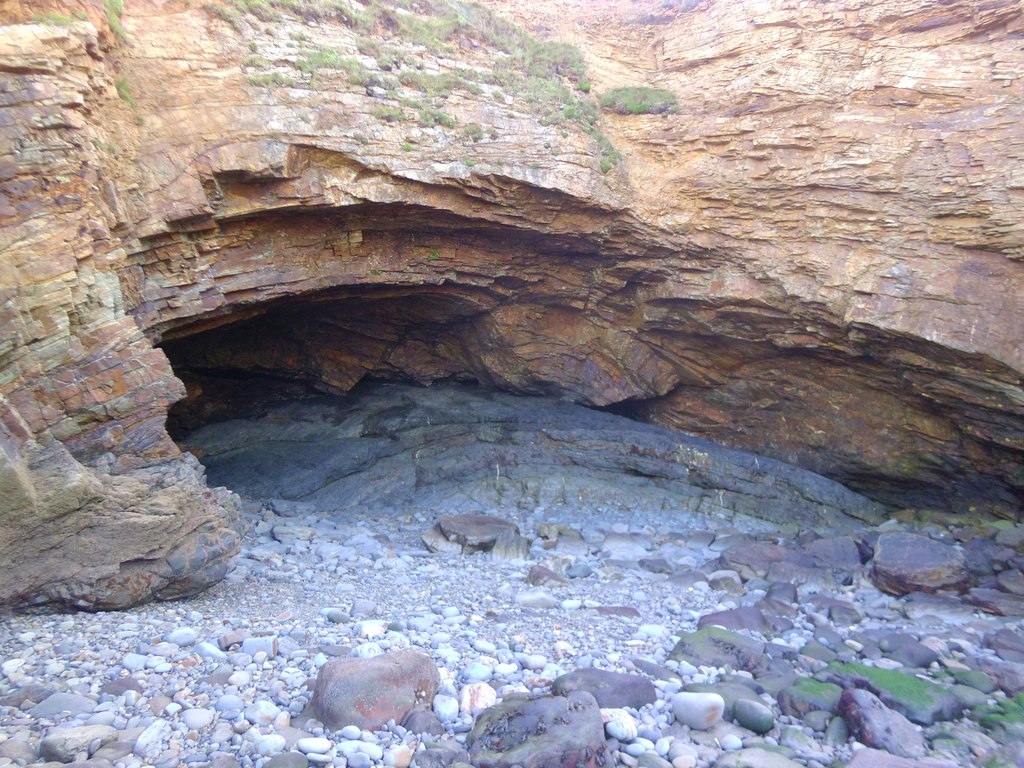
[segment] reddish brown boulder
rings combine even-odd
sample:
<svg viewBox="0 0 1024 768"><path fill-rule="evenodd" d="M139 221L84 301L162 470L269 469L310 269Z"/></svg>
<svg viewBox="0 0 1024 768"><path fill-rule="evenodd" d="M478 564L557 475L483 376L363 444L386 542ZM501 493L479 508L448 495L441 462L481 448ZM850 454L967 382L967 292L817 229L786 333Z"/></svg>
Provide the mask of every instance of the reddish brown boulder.
<svg viewBox="0 0 1024 768"><path fill-rule="evenodd" d="M432 660L426 655L410 650L403 650L368 659L354 658L334 659L325 664L318 675L311 704L318 718L329 728L338 729L348 725L355 725L363 729L376 730L392 719L400 723L412 710L429 706L440 683L439 673Z"/></svg>
<svg viewBox="0 0 1024 768"><path fill-rule="evenodd" d="M881 535L876 545L871 571L871 579L878 588L891 594L902 595L914 592L935 592L941 590L961 590L967 586L970 578L965 559L961 551L951 545L936 541L918 534L895 532Z"/></svg>

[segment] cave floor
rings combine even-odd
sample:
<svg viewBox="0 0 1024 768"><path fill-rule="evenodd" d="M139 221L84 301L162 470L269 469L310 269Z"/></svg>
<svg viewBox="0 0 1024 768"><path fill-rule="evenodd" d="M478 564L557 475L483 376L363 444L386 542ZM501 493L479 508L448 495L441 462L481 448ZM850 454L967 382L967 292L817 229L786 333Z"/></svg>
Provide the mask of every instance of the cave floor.
<svg viewBox="0 0 1024 768"><path fill-rule="evenodd" d="M0 631L0 764L85 759L98 766L244 765L438 766L477 761L462 751L485 706L522 692L546 696L559 676L589 668L624 674L595 692L608 720L606 745L616 766L905 766L1013 765L1020 757L1021 691L1024 687L1024 598L1019 597L1022 528L970 529L859 520L840 511L874 508L805 473L753 475L749 456L684 441L655 428L549 400L528 402L523 416L507 396L464 389L458 393L392 387L343 402L318 399L271 408L259 417L209 425L184 441L206 463L211 484L224 483L240 493L243 548L226 580L196 597L119 612L57 615L34 611L7 617ZM354 731L328 728L309 714L314 681L323 665L337 658L368 660L402 648L424 653L440 671L440 692L418 721ZM943 568L922 573L915 558L946 554ZM796 523L781 515L788 500L804 502ZM530 737L531 750L552 747L543 735ZM883 763L884 754L904 756L908 763ZM758 504L774 521L748 515ZM895 562L885 551L899 544Z"/></svg>

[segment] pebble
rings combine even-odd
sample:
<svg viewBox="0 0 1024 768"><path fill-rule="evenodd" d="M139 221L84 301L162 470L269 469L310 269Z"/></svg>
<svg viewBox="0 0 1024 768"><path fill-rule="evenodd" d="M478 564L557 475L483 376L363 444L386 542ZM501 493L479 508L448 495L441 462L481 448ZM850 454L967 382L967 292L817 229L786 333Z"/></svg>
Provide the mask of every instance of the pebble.
<svg viewBox="0 0 1024 768"><path fill-rule="evenodd" d="M282 736L273 733L261 735L255 740L255 747L257 754L266 756L273 755L280 752L287 747L286 739Z"/></svg>
<svg viewBox="0 0 1024 768"><path fill-rule="evenodd" d="M245 701L237 695L233 694L225 694L217 699L214 706L215 710L219 712L242 711L246 706Z"/></svg>
<svg viewBox="0 0 1024 768"><path fill-rule="evenodd" d="M765 734L773 728L775 723L775 718L771 709L762 703L749 699L742 698L736 700L733 705L733 717L738 724L757 734Z"/></svg>
<svg viewBox="0 0 1024 768"><path fill-rule="evenodd" d="M280 709L271 702L264 700L258 700L244 708L244 717L251 723L255 725L268 725L274 722L280 713Z"/></svg>
<svg viewBox="0 0 1024 768"><path fill-rule="evenodd" d="M719 740L722 750L737 750L742 749L743 743L739 736L732 734L726 734Z"/></svg>
<svg viewBox="0 0 1024 768"><path fill-rule="evenodd" d="M497 701L497 694L494 688L487 683L470 683L461 689L459 699L459 712L474 714L482 711L494 705Z"/></svg>
<svg viewBox="0 0 1024 768"><path fill-rule="evenodd" d="M638 737L638 725L636 719L623 708L601 708L601 713L607 736L622 742L629 742Z"/></svg>
<svg viewBox="0 0 1024 768"><path fill-rule="evenodd" d="M209 726L213 721L215 714L213 710L205 708L197 708L187 710L181 713L180 718L182 722L187 728L195 730L201 730Z"/></svg>
<svg viewBox="0 0 1024 768"><path fill-rule="evenodd" d="M451 722L457 719L460 709L460 703L458 699L453 696L438 693L434 698L432 706L434 712L441 722Z"/></svg>
<svg viewBox="0 0 1024 768"><path fill-rule="evenodd" d="M184 627L172 631L163 637L165 641L179 646L191 646L196 642L198 635L194 629L188 627Z"/></svg>
<svg viewBox="0 0 1024 768"><path fill-rule="evenodd" d="M525 608L544 609L552 609L560 606L560 601L557 599L545 589L533 589L520 592L515 596L515 602L519 605Z"/></svg>
<svg viewBox="0 0 1024 768"><path fill-rule="evenodd" d="M297 740L295 746L299 751L306 754L312 753L327 754L332 748L333 744L330 739L319 737L305 737Z"/></svg>
<svg viewBox="0 0 1024 768"><path fill-rule="evenodd" d="M714 693L692 692L681 692L674 695L671 700L671 708L677 722L696 730L706 730L712 727L722 718L725 708L725 701L721 695Z"/></svg>

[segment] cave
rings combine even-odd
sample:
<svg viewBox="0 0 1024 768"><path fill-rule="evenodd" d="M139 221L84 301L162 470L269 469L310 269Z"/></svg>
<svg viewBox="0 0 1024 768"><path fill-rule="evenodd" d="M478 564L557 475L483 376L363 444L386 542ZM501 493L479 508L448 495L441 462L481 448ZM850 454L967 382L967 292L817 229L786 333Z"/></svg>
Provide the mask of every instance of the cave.
<svg viewBox="0 0 1024 768"><path fill-rule="evenodd" d="M596 0L3 0L0 12L0 617L0 764L247 768L341 764L354 768L799 765L1024 765L1024 351L1024 4L1019 0Z"/></svg>
<svg viewBox="0 0 1024 768"><path fill-rule="evenodd" d="M573 391L557 380L558 370L511 384L473 354L476 325L486 301L471 291L450 293L394 287L357 288L278 302L247 318L165 343L163 348L188 394L169 410L168 430L182 448L200 457L211 485L223 485L278 512L298 509L342 519L351 511L383 517L407 514L532 515L551 525L611 510L628 520L641 512L707 528L722 528L739 518L750 526L823 527L840 532L883 520L887 508L819 475L782 462L640 421L593 402L606 394L599 390Z"/></svg>

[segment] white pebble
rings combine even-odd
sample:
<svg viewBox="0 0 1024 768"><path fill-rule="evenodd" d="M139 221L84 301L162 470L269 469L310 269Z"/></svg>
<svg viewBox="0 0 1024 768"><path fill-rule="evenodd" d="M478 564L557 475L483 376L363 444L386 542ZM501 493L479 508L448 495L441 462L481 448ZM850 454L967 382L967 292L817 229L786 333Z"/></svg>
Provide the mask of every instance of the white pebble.
<svg viewBox="0 0 1024 768"><path fill-rule="evenodd" d="M686 725L695 730L707 730L721 720L725 705L724 700L720 694L696 692L681 692L674 695L671 700L671 706L677 722Z"/></svg>
<svg viewBox="0 0 1024 768"><path fill-rule="evenodd" d="M299 751L305 754L313 753L324 754L329 753L332 747L332 743L329 739L320 737L305 737L297 740L296 747Z"/></svg>

